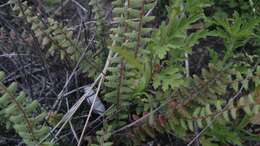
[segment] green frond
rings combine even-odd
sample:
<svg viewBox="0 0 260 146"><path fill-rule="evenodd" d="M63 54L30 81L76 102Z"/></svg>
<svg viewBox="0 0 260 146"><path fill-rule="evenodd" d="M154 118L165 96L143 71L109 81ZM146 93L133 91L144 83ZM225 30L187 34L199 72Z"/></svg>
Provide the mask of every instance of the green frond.
<svg viewBox="0 0 260 146"><path fill-rule="evenodd" d="M8 119L11 122L12 126L18 134L28 146L32 146L39 145L40 139L44 137L48 132L49 134L49 127L43 124L43 122L46 116L46 112L39 113L39 114L35 112L38 107L39 109L39 105L38 101L30 101L24 92L19 92L18 96L17 93L17 83L13 83L7 87L2 83L0 81L0 93L1 109L4 113L4 117ZM4 76L2 72L0 73L2 79ZM48 146L54 145L53 144L49 142ZM46 142L48 141L47 139Z"/></svg>
<svg viewBox="0 0 260 146"><path fill-rule="evenodd" d="M62 26L59 22L49 17L47 22L41 20L41 17L36 14L32 11L32 8L28 6L25 0L20 7L18 0L14 0L10 2L15 6L12 7L13 11L17 12L19 17L25 18L27 21L31 26L31 28L38 40L42 48L47 52L46 57L51 56L58 56L62 60L69 59L76 63L80 58L82 54L85 54L84 59L81 61L80 68L83 72L87 73L87 76L94 78L99 70L103 67L102 58L99 56L93 57L94 52L90 50L86 52L85 48L81 47L82 45L76 42L76 41L73 37L72 31L69 31L69 28L66 26ZM22 13L24 11L27 13ZM101 66L97 66L97 64L100 65Z"/></svg>

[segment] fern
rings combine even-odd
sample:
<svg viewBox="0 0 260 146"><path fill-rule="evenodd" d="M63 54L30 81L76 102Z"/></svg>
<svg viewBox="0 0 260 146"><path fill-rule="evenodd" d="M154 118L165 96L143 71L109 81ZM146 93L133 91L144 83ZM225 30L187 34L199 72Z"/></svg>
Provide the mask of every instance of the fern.
<svg viewBox="0 0 260 146"><path fill-rule="evenodd" d="M221 124L226 126L235 121L240 119L241 116L251 116L256 115L259 111L259 104L257 101L259 95L254 92L236 100L231 99L226 102L218 97L221 96L226 95L226 91L228 86L232 86L236 82L242 83L249 78L237 78L233 80L228 79L229 74L231 76L230 72L224 71L220 71L211 69L210 68L211 72L203 71L204 77L202 78L196 77L193 79L195 84L194 84L193 88L181 89L180 92L176 92L173 99L167 105L164 112L161 111L161 114L155 116L152 122L147 121L143 124L135 127L131 131L128 136L136 143L140 143L144 141L149 137L153 138L159 133L169 133L173 132L179 137L183 139L188 135L187 131L195 131L194 122L200 128L202 129L209 125L213 128L216 125ZM257 71L253 78L258 78ZM188 96L188 98L184 99L183 95ZM238 88L234 88L235 91L238 92ZM242 84L245 89L246 85ZM207 75L213 75L210 77ZM217 77L216 75L221 75ZM226 107L223 105L228 105ZM137 137L134 135L138 135Z"/></svg>
<svg viewBox="0 0 260 146"><path fill-rule="evenodd" d="M105 2L101 0L91 0L89 4L92 6L92 10L94 14L96 22L95 25L95 35L96 49L94 55L95 56L94 59L97 60L101 60L97 62L97 64L101 64L101 67L104 66L105 61L108 54L107 43L108 45L109 29L110 25L109 25L107 21L108 21L107 15L105 9L106 9Z"/></svg>
<svg viewBox="0 0 260 146"><path fill-rule="evenodd" d="M169 16L170 20L169 20L168 24L163 23L153 36L151 44L148 48L154 56L155 64L158 64L159 61L164 59L168 54L169 62L163 62L164 69L160 70L160 72L156 72L153 78L154 80L154 86L156 89L161 85L164 91L171 89L175 89L179 87L187 85L187 81L183 80L183 78L185 75L185 67L181 64L187 59L185 55L186 53L190 54L193 46L201 39L205 38L209 34L206 29L199 30L189 35L188 30L192 28L192 25L200 20L204 17L200 7L202 4L202 2L196 2L196 4L192 6L194 10L190 10L190 11L188 16L183 16L184 12L185 14L184 8L182 11L182 4L179 0L172 5L171 11L169 11ZM189 6L194 3L190 1L186 4ZM186 9L189 10L189 8Z"/></svg>
<svg viewBox="0 0 260 146"><path fill-rule="evenodd" d="M143 47L150 40L148 36L152 29L153 28L145 27L145 24L153 20L153 16L146 16L146 13L152 8L154 4L150 1L141 0L125 1L116 0L112 2L113 8L113 15L114 15L113 19L117 25L116 27L111 29L112 33L111 38L115 43L115 45L110 47L112 50L115 48L118 50L115 52L120 52L119 48L120 49L126 49L129 51L131 51L137 56L139 52L139 49Z"/></svg>
<svg viewBox="0 0 260 146"><path fill-rule="evenodd" d="M207 68L203 69L201 75L194 75L191 77L186 78L186 69L184 66L184 61L187 60L185 53L190 54L193 46L200 42L199 40L216 34L207 31L207 27L214 24L208 21L203 12L203 7L210 6L204 1L188 1L183 5L182 1L173 2L169 12L170 22L162 24L158 31L155 32L147 48L151 55L149 56L154 67L150 82L156 90L152 94L147 92L145 89L134 98L127 99L135 99L139 98L143 100L132 100L132 104L136 101L138 106L135 110L136 113L151 111L158 108L163 102L168 101L167 106L160 110L159 114L150 115L150 119L139 124L135 124L135 128L127 130L129 138L137 145L146 141L148 137L155 138L158 133L174 133L182 139L186 139L190 135L189 131L195 131L195 125L202 129L209 125L213 127L221 124L225 127L232 123L232 119L236 119L240 116L251 116L259 112L259 106L254 97L250 95L242 97L236 102L231 99L227 101L228 106L224 108L225 101L222 97L230 96L230 93L236 93L242 90L247 93L253 91L249 88L251 80L255 84L260 77L254 67L253 69L251 64L244 60L237 61L236 58L240 58L242 54L233 49L226 47L233 55L228 54L228 59L221 60L221 55L216 53L213 49L209 48L212 57ZM239 36L247 35L249 38L257 24L257 20L252 20L252 25L244 28L240 27L241 34L234 32L234 38L226 37L228 39L232 40L232 43L237 44L234 48L244 45L247 39ZM198 30L188 35L189 29L198 22L202 22L202 27ZM236 23L228 29L235 30ZM118 54L124 58L123 53L117 50ZM126 63L133 64L129 59L125 59ZM213 117L219 116L217 122ZM230 40L224 43L230 45ZM160 68L162 65L163 69Z"/></svg>
<svg viewBox="0 0 260 146"><path fill-rule="evenodd" d="M9 0L9 4L13 5L13 10L17 12L19 17L25 18L27 23L31 24L31 29L34 33L43 49L44 47L47 51L47 56L56 56L58 55L61 60L67 59L71 60L75 62L81 60L80 65L80 69L84 72L90 77L94 78L96 74L100 71L102 66L103 66L102 61L98 56L92 57L95 53L89 49L87 50L84 49L80 43L79 45L73 37L73 33L65 26L63 26L58 22L51 18L48 18L47 22L41 19L41 17L33 13L32 8L28 6L27 1L21 2L18 0ZM82 57L83 55L83 59L79 59Z"/></svg>
<svg viewBox="0 0 260 146"><path fill-rule="evenodd" d="M112 146L113 144L114 143L107 141L109 140L111 136L111 132L112 128L111 126L104 126L103 129L100 130L96 132L97 136L96 135L97 143L98 144L91 144L91 146Z"/></svg>
<svg viewBox="0 0 260 146"><path fill-rule="evenodd" d="M259 98L257 97L252 97L252 95L248 95L250 96L241 97L236 104L232 100L228 101L229 105L228 107L224 109L225 102L219 100L214 103L201 107L198 107L194 109L192 114L185 118L180 118L176 114L165 116L159 115L153 124L144 124L133 129L133 134L129 135L134 141L139 143L143 141L148 137L154 138L156 134L164 132L174 132L182 139L186 136L185 131L195 131L194 122L198 125L199 128L204 128L209 125L212 128L220 124L224 125L228 125L236 120L241 116L242 110L246 113L246 115L252 116L259 113L259 109L260 105L256 103L254 98ZM216 119L214 118L218 115Z"/></svg>
<svg viewBox="0 0 260 146"><path fill-rule="evenodd" d="M107 34L108 28L108 24L106 22L106 16L104 9L105 9L104 5L104 1L100 0L91 0L90 3L90 4L93 8L92 12L93 11L95 15L96 25L96 39L97 43L96 44L97 48L101 50L102 52L107 47L107 43L106 41L108 33Z"/></svg>
<svg viewBox="0 0 260 146"><path fill-rule="evenodd" d="M108 70L108 75L105 82L108 92L105 96L105 99L111 103L116 104L117 110L120 111L117 117L117 122L113 128L123 125L127 122L129 115L129 108L132 104L135 98L136 91L140 91L144 89L147 83L147 79L139 80L143 75L139 73L145 69L146 69L145 73L149 79L149 69L147 64L141 62L138 58L146 56L142 50L150 40L148 37L152 29L145 27L145 24L153 20L153 16L146 16L146 14L154 5L152 1L138 0L129 1L129 0L124 1L118 0L112 1L113 9L113 19L116 23L116 27L112 28L111 40L113 41L113 45L108 47L120 55L120 57L115 57L111 62L111 66Z"/></svg>
<svg viewBox="0 0 260 146"><path fill-rule="evenodd" d="M228 49L234 49L242 46L246 44L249 40L253 38L254 35L253 30L257 28L255 27L260 23L258 18L252 18L248 20L245 20L247 19L241 17L236 11L234 14L234 17L230 20L222 18L216 17L213 20L213 24L217 25L216 29L217 30L213 32L218 36L223 38L225 42L227 50Z"/></svg>
<svg viewBox="0 0 260 146"><path fill-rule="evenodd" d="M107 41L108 27L105 16L103 1L99 0L91 0L90 4L94 13L96 22L96 50L84 50L81 44L74 40L72 32L68 31L68 27L62 25L50 17L44 22L38 14L34 14L26 2L19 2L19 0L10 0L9 3L13 6L13 10L28 23L40 43L48 55L57 56L62 60L68 59L77 62L85 52L85 57L80 64L80 68L83 72L87 72L90 77L94 78L103 65L103 58L106 54L107 48L113 52L104 82L103 95L106 102L113 105L111 110L106 114L108 126L104 124L101 130L97 131L95 140L92 145L105 145L120 144L141 145L151 138L155 140L158 135L172 133L184 141L190 141L192 136L197 135L197 130L202 130L200 141L201 145L220 145L229 144L242 145L242 139L239 135L249 121L248 119L259 113L259 98L260 77L259 56L254 51L244 51L248 45L257 46L259 40L258 33L259 20L256 10L257 6L251 0L250 5L253 9L254 17L248 18L237 12L225 18L221 18L216 15L212 20L205 15L206 8L217 5L209 0L181 0L169 1L170 5L167 9L168 19L156 29L150 24L155 18L149 14L156 4L153 0L112 0L112 25L110 31L110 40ZM13 125L17 132L28 145L36 144L42 135L35 135L34 124L30 124L33 116L32 111L27 111L27 106L37 104L28 100L20 101L20 96L16 97L13 84L8 87L2 86L1 104L4 115ZM208 48L202 51L209 52L209 63L196 74L190 74L189 62L193 52L202 39L207 39L210 35L223 40L224 47L216 49ZM25 112L24 121L16 124L11 115L15 109L21 113ZM124 129L124 134L114 135ZM27 128L27 134L20 133ZM121 135L128 140L121 141ZM40 129L38 122L36 127ZM221 133L219 128L224 129ZM237 130L232 133L232 129ZM129 124L130 120L134 122ZM149 116L145 115L149 112ZM139 122L138 118L142 118Z"/></svg>
<svg viewBox="0 0 260 146"><path fill-rule="evenodd" d="M49 132L49 127L43 125L44 118L46 117L47 113L43 111L42 113L36 114L35 112L40 106L38 102L29 100L24 92L20 92L19 95L16 95L17 85L16 83L13 83L7 87L2 83L0 81L0 90L1 112L3 117L8 119L11 123L12 127L13 127L20 137L22 137L25 144L29 146L33 146L38 145L39 140ZM44 145L48 146L55 145L50 142L46 140L46 141L39 145ZM0 72L0 80L3 80L4 76L4 72Z"/></svg>

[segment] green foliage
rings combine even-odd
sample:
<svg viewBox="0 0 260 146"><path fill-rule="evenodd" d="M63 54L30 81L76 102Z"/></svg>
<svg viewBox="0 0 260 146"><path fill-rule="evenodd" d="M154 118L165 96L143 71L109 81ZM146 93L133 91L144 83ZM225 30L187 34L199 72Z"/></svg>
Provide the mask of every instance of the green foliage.
<svg viewBox="0 0 260 146"><path fill-rule="evenodd" d="M117 25L116 26L116 27L111 29L112 33L111 38L114 42L110 48L112 49L115 48L120 48L125 49L134 53L134 54L138 56L142 55L140 54L139 49L143 47L150 40L148 36L152 29L153 28L145 27L147 23L152 21L154 17L150 16L146 16L146 15L153 6L152 0L148 1L140 0L135 0L128 3L127 1L116 0L112 2L113 8L113 19Z"/></svg>
<svg viewBox="0 0 260 146"><path fill-rule="evenodd" d="M168 24L163 23L158 30L154 33L152 41L148 48L151 52L155 59L159 60L163 60L166 56L171 59L163 62L165 62L162 70L154 76L154 87L158 88L161 84L164 91L166 91L169 87L173 89L187 85L187 81L184 79L185 75L185 69L182 63L187 59L186 55L191 53L192 48L200 39L205 38L208 34L207 30L203 29L195 32L196 33L188 34L187 30L192 29L192 24L202 20L204 17L201 11L201 7L206 6L208 4L203 5L202 1L196 1L195 6L193 1L188 1L187 5L187 12L183 9L183 5L181 1L177 1L171 6L169 13L169 20ZM191 15L185 15L185 13L189 13Z"/></svg>
<svg viewBox="0 0 260 146"><path fill-rule="evenodd" d="M127 121L129 116L129 109L130 105L139 100L135 96L144 89L147 84L147 81L150 75L150 71L149 64L145 59L147 55L141 50L150 40L148 36L153 28L146 27L145 24L152 21L154 17L146 15L153 6L153 1L138 0L130 1L132 2L126 1L116 0L112 2L113 12L113 19L117 25L111 29L111 37L112 43L109 48L120 55L111 59L111 66L108 70L108 75L105 82L108 91L105 95L105 100L118 106L115 106L119 112L116 118L116 124L113 124L113 128L124 125ZM143 58L144 62L139 61Z"/></svg>
<svg viewBox="0 0 260 146"><path fill-rule="evenodd" d="M216 17L212 21L204 15L204 8L214 4L207 1L197 1L178 1L172 2L168 10L169 18L167 22L162 23L158 30L154 32L147 46L140 49L140 52L145 52L149 55L140 55L141 58L146 58L151 65L155 67L146 82L148 83L142 92L136 93L134 88L128 89L135 83L129 82L125 86L118 86L117 82L113 82L114 87L111 94L106 94L106 98L110 97L110 102L118 105L119 101L114 99L123 99L119 105L129 107L131 101L132 105L137 105L136 109L131 108L126 111L129 114L130 110L142 115L142 113L152 111L166 101L171 100L160 112L149 117L150 119L141 124L134 127L127 136L133 141L134 145L139 145L147 140L147 138L153 138L160 133L173 133L182 139L187 140L191 133L195 132L195 128L203 129L208 126L210 130L206 132L201 141L202 145L219 145L231 143L237 145L241 145L243 141L238 131L234 132L227 132L226 128L231 129L230 125L239 121L244 117L251 117L259 112L259 104L255 101L257 97L252 94L256 86L252 86L251 81L255 85L258 80L258 74L255 67L252 67L253 61L259 57L248 55L252 62L250 62L246 59L237 59L243 58L243 54L237 51L238 48L244 46L251 40L256 38L254 32L259 23L259 18L246 19L235 13L232 18L227 19ZM114 42L110 48L125 60L122 61L117 60L117 65L112 61L111 65L118 67L110 69L114 71L113 76L113 81L120 80L121 85L121 78L128 81L141 79L138 75L142 72L133 60L139 61L138 54L136 58L130 53L132 49L130 44L125 47L122 42L130 37L125 35L124 31L128 25L124 24L126 12L126 7L113 9L116 14L121 13L120 18L114 19L119 21L121 25L113 29L112 39ZM188 60L187 56L192 55L192 50L195 45L199 44L200 40L204 39L208 36L217 36L224 39L224 56L217 52L212 48L208 48L211 59L207 67L202 69L200 75L187 76L187 68L184 64ZM130 116L122 113L121 109L117 109L111 113L118 112L117 117L124 115L126 120ZM236 98L236 94L242 91L250 94L246 96ZM121 94L120 98L110 95L118 95L118 89L122 89L124 94ZM155 87L152 95L146 91L151 90L151 86ZM128 65L134 67L130 70L122 69L122 65L126 69ZM221 126L224 131L220 132L216 131ZM133 76L126 76L132 72ZM120 49L117 44L123 46ZM201 27L195 28L196 24ZM112 81L108 85L112 85Z"/></svg>
<svg viewBox="0 0 260 146"><path fill-rule="evenodd" d="M228 144L231 143L237 145L242 146L242 141L239 136L237 132L233 132L231 128L229 127L224 126L220 124L217 125L213 128L209 130L208 134L216 135L214 136L217 138L208 139L212 142L209 143L214 143L214 139L224 144ZM202 144L206 146L206 144L204 143Z"/></svg>
<svg viewBox="0 0 260 146"><path fill-rule="evenodd" d="M180 73L182 72L179 68L172 66L167 67L169 68L164 69L158 74L154 76L155 80L154 78L153 87L157 89L160 85L162 85L162 89L163 91L167 91L169 88L174 89L182 87L187 86L187 83L188 84L186 80L183 80L183 74Z"/></svg>
<svg viewBox="0 0 260 146"><path fill-rule="evenodd" d="M240 47L244 45L251 39L255 36L254 32L253 31L260 22L259 18L254 18L248 19L250 20L240 17L239 15L236 11L234 14L234 18L231 19L231 20L223 18L217 17L213 20L214 22L212 23L217 25L216 31L213 32L218 36L223 38L225 42L227 49L232 49Z"/></svg>
<svg viewBox="0 0 260 146"><path fill-rule="evenodd" d="M116 117L119 121L116 122L116 125L112 125L115 127L126 124L125 120L128 118L129 104L130 106L132 99L133 101L133 96L135 87L133 86L135 77L135 71L131 68L130 67L125 65L120 58L116 58L112 60L111 61L111 67L109 67L108 71L109 73L107 77L105 82L105 86L109 88L104 97L106 101L114 104L118 106L115 107L120 111L120 114L115 114L117 115ZM116 113L112 112L107 114L109 115L111 114L111 116Z"/></svg>
<svg viewBox="0 0 260 146"><path fill-rule="evenodd" d="M70 60L76 63L80 60L80 69L84 72L90 77L94 78L103 65L101 58L97 55L93 56L96 52L94 52L88 48L83 48L81 44L76 41L73 37L73 32L69 31L68 27L64 26L52 18L48 18L47 22L41 19L37 14L33 13L32 8L28 6L27 1L20 3L19 0L10 0L9 3L13 5L12 9L17 12L19 17L25 18L26 22L24 23L28 23L31 25L31 29L37 38L41 48L45 49L47 57L50 56L58 56L62 60L66 61Z"/></svg>
<svg viewBox="0 0 260 146"><path fill-rule="evenodd" d="M102 68L104 65L104 61L105 63L106 56L108 53L107 45L108 43L107 39L109 36L109 26L106 11L105 5L105 1L101 0L92 0L88 3L92 6L92 10L94 14L96 22L95 25L95 32L96 52L94 60L101 60L97 62L97 65L100 65ZM88 70L92 68L87 68ZM95 71L94 69L93 71Z"/></svg>
<svg viewBox="0 0 260 146"><path fill-rule="evenodd" d="M51 7L60 3L60 0L44 0L44 3L49 7Z"/></svg>
<svg viewBox="0 0 260 146"><path fill-rule="evenodd" d="M171 109L174 102L171 103L167 110L166 114L161 119L162 115L158 116L152 124L148 124L143 127L135 127L135 135L139 136L134 137L135 141L145 141L140 139L142 134L145 137L151 137L153 138L156 133L160 133L164 132L169 133L173 132L183 140L188 133L191 133L187 131L195 132L194 123L201 129L210 126L209 131L205 134L208 138L204 137L202 144L210 143L216 141L219 143L225 144L226 142L230 142L234 144L240 144L240 137L233 138L238 135L238 131L229 130L229 132L220 132L218 125L221 124L223 129L231 128L229 123L236 123L236 121L240 121L242 115L251 117L259 112L260 105L254 100L257 98L250 94L247 96L242 97L235 103L232 98L226 102L222 100L215 100L210 104L204 102L204 106L196 106L193 103L193 107L184 106L180 106L176 111L172 111ZM194 99L198 99L198 97L194 97ZM231 124L235 126L237 125Z"/></svg>
<svg viewBox="0 0 260 146"><path fill-rule="evenodd" d="M47 113L43 111L40 113L36 113L37 110L40 106L38 102L34 100L34 101L29 100L24 92L20 92L17 96L16 94L17 88L17 84L13 83L7 87L2 83L0 82L0 101L1 101L0 105L1 113L1 117L4 118L8 119L18 135L23 138L24 143L29 146L33 146L37 145L42 146L52 146L53 144L47 140L41 144L39 144L40 139L44 136L49 132L49 127L48 127L43 123L45 118L47 115ZM4 73L0 71L0 81L4 78Z"/></svg>
<svg viewBox="0 0 260 146"><path fill-rule="evenodd" d="M233 11L237 11L242 14L246 17L249 17L257 15L259 16L260 8L257 0L231 0L227 1L221 0L214 0L216 12L214 15L219 16L217 17L227 18L235 12Z"/></svg>
<svg viewBox="0 0 260 146"><path fill-rule="evenodd" d="M96 132L97 136L96 135L97 143L99 144L91 144L91 146L112 146L113 144L112 142L108 142L108 141L111 136L111 132L112 128L110 125L109 127L105 127L102 129Z"/></svg>
<svg viewBox="0 0 260 146"><path fill-rule="evenodd" d="M107 125L103 125L102 129L96 132L96 138L93 146L98 145L108 146L114 144L127 145L125 144L140 145L147 142L150 138L154 139L161 134L172 134L186 142L191 140L197 130L206 131L200 135L199 141L203 146L234 145L242 145L248 139L257 137L251 133L245 135L245 127L250 123L250 119L259 113L259 96L260 78L259 55L259 25L260 21L258 11L259 7L255 0L245 1L241 0L237 1L232 0L227 2L223 8L219 5L225 1L205 0L181 0L169 1L169 5L164 12L168 13L167 20L161 23L158 29L153 28L154 17L150 13L156 5L154 0L112 0L112 25L109 33L105 17L104 2L100 0L91 0L90 4L94 13L96 22L95 28L96 32L96 51L83 49L81 44L74 40L72 32L68 31L68 27L62 25L50 17L46 23L38 15L33 13L31 8L27 5L26 1L20 4L17 0L10 0L13 10L17 12L19 17L24 18L34 33L40 45L46 52L47 56L58 56L62 61L67 59L77 62L84 53L85 57L80 64L80 69L94 79L95 75L99 73L104 65L103 61L108 47L113 53L109 62L102 92L103 100L113 107L106 113ZM33 118L34 109L40 105L35 101L28 101L23 93L18 96L10 96L16 94L15 84L11 84L8 88L2 85L2 95L0 101L4 117L12 122L13 127L24 140L27 145L34 145L49 129L44 126L40 128L38 120L34 125ZM208 53L207 65L203 66L200 71L193 74L189 73L191 69L190 62L198 48ZM210 36L223 41L223 46L219 46L206 48L200 44L202 40L207 40ZM125 133L116 135L124 125ZM137 121L148 113L150 114L147 118ZM16 113L25 120L13 120L19 117ZM208 9L212 9L217 11L207 13ZM226 12L226 7L231 10ZM194 59L198 61L198 55ZM131 122L135 123L127 126ZM254 49L249 50L250 46Z"/></svg>
<svg viewBox="0 0 260 146"><path fill-rule="evenodd" d="M135 57L134 53L131 52L126 50L127 49L117 48L113 48L113 51L117 52L123 59L127 61L130 65L139 70L140 70L144 69L142 68L143 64L142 65L141 61L136 58Z"/></svg>
<svg viewBox="0 0 260 146"><path fill-rule="evenodd" d="M108 32L108 25L105 18L105 13L104 9L105 9L104 5L104 1L100 0L91 0L89 4L93 7L92 11L93 11L95 15L96 25L96 44L97 48L103 51L104 51L107 46L106 41L108 35L107 30Z"/></svg>

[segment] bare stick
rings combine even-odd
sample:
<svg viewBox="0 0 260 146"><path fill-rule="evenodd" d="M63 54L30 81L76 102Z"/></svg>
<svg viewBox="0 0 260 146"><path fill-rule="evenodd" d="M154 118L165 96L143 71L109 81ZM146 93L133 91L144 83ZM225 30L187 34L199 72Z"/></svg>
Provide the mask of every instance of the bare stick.
<svg viewBox="0 0 260 146"><path fill-rule="evenodd" d="M77 142L79 142L79 141L76 131L75 133L75 129L70 119L69 123L71 130ZM69 105L67 97L66 99L66 103L68 111L69 109Z"/></svg>
<svg viewBox="0 0 260 146"><path fill-rule="evenodd" d="M99 82L98 88L95 95L94 100L91 106L88 116L83 129L81 135L77 146L80 146L85 132L87 126L93 110L94 108L95 103L97 96L102 84L105 77L105 74L108 67L110 63L110 60L112 55L112 51L110 51L107 59L106 64L103 70L103 74L101 74L102 76Z"/></svg>
<svg viewBox="0 0 260 146"><path fill-rule="evenodd" d="M60 101L63 96L63 94L70 81L76 72L81 62L84 58L87 52L87 50L92 43L93 39L94 41L94 35L91 39L91 41L86 48L84 52L80 57L70 76L69 77L60 93L58 95L57 99L53 105L52 108L52 110L54 110Z"/></svg>

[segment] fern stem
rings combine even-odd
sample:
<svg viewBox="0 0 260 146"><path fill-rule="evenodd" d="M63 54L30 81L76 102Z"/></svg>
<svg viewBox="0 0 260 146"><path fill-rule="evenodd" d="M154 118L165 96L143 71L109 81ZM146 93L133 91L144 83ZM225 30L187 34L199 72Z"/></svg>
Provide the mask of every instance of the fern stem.
<svg viewBox="0 0 260 146"><path fill-rule="evenodd" d="M139 20L140 19L138 28L138 32L137 45L135 51L135 57L137 57L138 51L141 46L141 39L143 24L143 22L144 12L145 14L144 10L145 0L142 0L142 4L140 14Z"/></svg>
<svg viewBox="0 0 260 146"><path fill-rule="evenodd" d="M0 89L2 90L9 95L11 99L17 106L19 110L20 111L21 111L23 116L26 121L27 125L27 127L33 139L36 140L33 130L33 127L31 121L30 121L28 116L24 110L21 104L17 101L15 96L10 92L8 90L5 85L3 85L0 81Z"/></svg>
<svg viewBox="0 0 260 146"><path fill-rule="evenodd" d="M121 104L120 103L120 99L121 93L122 83L124 79L124 75L125 69L123 61L121 59L120 67L119 80L117 90L117 101L116 106L117 104L117 110L120 110ZM119 116L117 116L117 123L119 120Z"/></svg>

